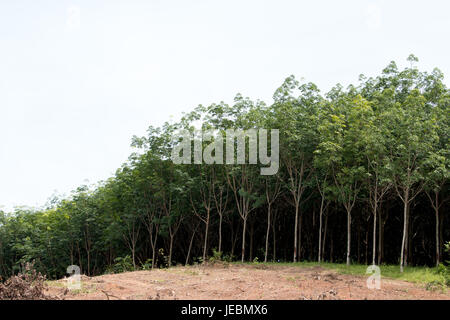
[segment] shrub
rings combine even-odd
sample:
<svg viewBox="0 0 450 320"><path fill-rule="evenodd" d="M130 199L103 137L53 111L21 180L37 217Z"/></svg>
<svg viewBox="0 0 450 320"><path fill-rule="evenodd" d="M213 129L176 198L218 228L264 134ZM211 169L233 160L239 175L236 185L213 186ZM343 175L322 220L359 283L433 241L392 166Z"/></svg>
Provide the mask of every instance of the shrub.
<svg viewBox="0 0 450 320"><path fill-rule="evenodd" d="M436 272L441 276L441 279L439 280L428 283L426 287L427 289L431 289L433 290L437 288L441 288L443 289L450 286L450 266L448 265L450 261L446 261L447 265L442 264L442 263L438 265ZM444 250L448 253L450 253L450 242L446 242Z"/></svg>
<svg viewBox="0 0 450 320"><path fill-rule="evenodd" d="M231 263L235 258L235 256L230 254L231 255L224 255L223 257L223 261Z"/></svg>
<svg viewBox="0 0 450 320"><path fill-rule="evenodd" d="M450 261L446 261L447 265L448 266L443 266L445 270L443 270L445 281L446 279L446 285L449 286L450 286ZM447 242L445 245L445 250L449 255L450 253L450 242Z"/></svg>
<svg viewBox="0 0 450 320"><path fill-rule="evenodd" d="M213 256L209 258L209 262L214 263L218 261L221 261L222 259L222 252L218 251L214 248L212 249L213 253Z"/></svg>
<svg viewBox="0 0 450 320"><path fill-rule="evenodd" d="M168 262L169 260L169 258L167 254L166 256L163 248L160 248L158 251L158 255L156 263L159 268L166 268L170 267Z"/></svg>
<svg viewBox="0 0 450 320"><path fill-rule="evenodd" d="M131 271L134 271L133 263L131 257L128 255L124 257L118 257L114 259L114 264L108 267L106 271L106 273L119 273Z"/></svg>
<svg viewBox="0 0 450 320"><path fill-rule="evenodd" d="M142 270L150 270L152 267L152 259L148 259L142 264L141 268L142 266Z"/></svg>

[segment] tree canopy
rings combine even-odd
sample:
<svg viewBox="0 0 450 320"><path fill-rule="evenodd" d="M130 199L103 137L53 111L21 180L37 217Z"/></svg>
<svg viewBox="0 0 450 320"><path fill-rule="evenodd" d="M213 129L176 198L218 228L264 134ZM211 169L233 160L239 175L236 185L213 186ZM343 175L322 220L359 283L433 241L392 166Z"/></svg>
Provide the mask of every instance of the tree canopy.
<svg viewBox="0 0 450 320"><path fill-rule="evenodd" d="M402 269L408 265L429 265L442 263L444 242L450 239L449 216L449 146L450 92L443 82L443 74L437 68L430 72L420 71L415 65L419 59L411 55L408 59L410 66L400 71L393 61L376 78L360 76L359 82L346 88L337 85L324 95L314 83L301 83L291 76L274 92L272 105L237 94L233 104L220 103L198 107L183 116L179 122L168 122L159 128L149 127L146 137L133 137L132 145L137 149L109 180L100 182L94 187L81 186L67 198L55 199L42 209L18 207L11 213L0 212L0 276L5 278L19 271L20 264L34 260L36 268L53 278L63 276L68 265L79 265L84 274L93 275L107 272L120 261L129 261L129 268L164 267L176 264L206 261L210 255L218 255L223 259L247 261L259 260L290 261L309 260L368 264L395 263ZM211 129L223 134L227 129L280 129L280 160L278 173L273 176L261 176L258 164L174 164L169 156L176 142L172 137L182 129L194 133L196 128Z"/></svg>

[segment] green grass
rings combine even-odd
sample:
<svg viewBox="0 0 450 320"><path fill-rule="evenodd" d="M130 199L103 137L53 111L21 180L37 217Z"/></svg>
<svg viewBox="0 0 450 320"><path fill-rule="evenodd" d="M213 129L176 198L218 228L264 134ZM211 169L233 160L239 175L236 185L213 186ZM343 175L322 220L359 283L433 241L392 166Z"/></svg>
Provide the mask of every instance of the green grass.
<svg viewBox="0 0 450 320"><path fill-rule="evenodd" d="M434 282L445 283L444 277L438 273L436 268L422 267L405 267L402 274L398 265L380 265L381 273L381 277L400 280L422 284L426 284ZM366 271L368 265L354 264L347 266L344 264L332 263L324 262L320 264L316 262L299 262L295 263L289 262L274 263L270 262L268 263L248 263L251 265L262 265L264 264L268 266L287 266L310 267L319 266L328 269L336 271L343 274L358 275L367 276Z"/></svg>

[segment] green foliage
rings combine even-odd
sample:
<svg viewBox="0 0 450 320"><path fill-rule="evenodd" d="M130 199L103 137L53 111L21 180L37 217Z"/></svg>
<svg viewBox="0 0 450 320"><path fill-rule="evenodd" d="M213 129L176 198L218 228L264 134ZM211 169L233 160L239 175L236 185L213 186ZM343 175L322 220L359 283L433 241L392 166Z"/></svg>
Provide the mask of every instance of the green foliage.
<svg viewBox="0 0 450 320"><path fill-rule="evenodd" d="M169 258L165 253L163 248L160 248L158 251L158 266L162 268L168 268L169 266Z"/></svg>
<svg viewBox="0 0 450 320"><path fill-rule="evenodd" d="M131 257L128 255L124 257L118 257L114 259L114 264L107 268L106 273L121 273L123 272L134 271L133 263Z"/></svg>
<svg viewBox="0 0 450 320"><path fill-rule="evenodd" d="M441 275L443 279L441 283L446 285L446 286L450 287L450 261L446 261L447 265L441 264L439 264L437 269L437 273ZM448 253L450 253L450 242L447 242L445 245L445 251Z"/></svg>
<svg viewBox="0 0 450 320"><path fill-rule="evenodd" d="M225 254L224 256L223 254L222 261L230 263L231 262L235 260L236 258L236 256L229 254Z"/></svg>
<svg viewBox="0 0 450 320"><path fill-rule="evenodd" d="M406 267L403 273L399 271L398 265L381 265L380 268L382 278L394 279L406 281L426 286L429 283L441 283L443 279L440 273L435 268L423 267ZM367 265L363 264L354 264L347 266L346 264L338 263L321 262L320 267L333 270L343 274L366 276ZM312 268L320 265L316 262L312 262L286 263L261 263L268 266L275 264L280 265L306 267L310 267Z"/></svg>
<svg viewBox="0 0 450 320"><path fill-rule="evenodd" d="M323 95L314 83L303 83L289 76L274 93L272 105L238 95L230 105L223 102L197 107L177 122L167 122L158 128L150 126L143 137L133 137L132 146L136 149L113 176L93 187L80 186L69 197L52 199L46 208L36 209L20 207L9 213L0 211L0 277L7 278L20 272L20 264L36 260L35 269L53 279L64 276L68 265L79 265L83 274L90 275L134 270L141 261L143 269L170 267L177 261L204 262L208 249L219 244L221 252L214 250L210 261L233 261L239 256L242 262L249 258L249 249L259 257L267 256L286 261L291 259L295 247L302 258L314 260L318 251L317 230L324 239L325 259L342 261L348 253L350 261L371 260L365 252L374 246L371 240L373 211L380 216L385 233L383 258L392 264L398 261L402 239L411 228L416 235L408 247L420 265L436 263L427 253L440 249L436 236L448 241L448 208L450 153L449 146L450 92L443 81L443 74L437 68L431 72L418 71L416 57L410 56L408 60L410 66L402 70L393 61L375 78L360 77L360 83L346 87L338 85ZM259 165L242 164L178 165L170 161L171 150L179 140L173 137L181 128L193 132L196 127L217 129L221 133L228 129L246 129L255 128L280 129L280 159L278 175L261 178ZM317 211L324 198L323 219L328 219L327 230L318 230ZM425 271L432 281L437 281L448 274L440 267L435 271ZM403 232L402 223L410 219L414 224ZM412 273L406 268L404 276L413 277ZM376 200L381 206L371 209ZM387 266L385 272L394 273ZM277 194L276 199L267 199Z"/></svg>
<svg viewBox="0 0 450 320"><path fill-rule="evenodd" d="M147 259L141 266L142 270L151 270L152 268L152 259Z"/></svg>
<svg viewBox="0 0 450 320"><path fill-rule="evenodd" d="M209 262L213 263L218 261L222 261L222 255L223 253L218 251L214 248L212 249L213 253L213 256L209 258Z"/></svg>

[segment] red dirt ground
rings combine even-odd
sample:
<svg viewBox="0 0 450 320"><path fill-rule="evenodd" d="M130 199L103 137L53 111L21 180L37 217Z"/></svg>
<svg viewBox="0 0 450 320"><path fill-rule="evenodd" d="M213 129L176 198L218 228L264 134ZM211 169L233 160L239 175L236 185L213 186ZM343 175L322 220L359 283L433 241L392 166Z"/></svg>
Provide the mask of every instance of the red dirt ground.
<svg viewBox="0 0 450 320"><path fill-rule="evenodd" d="M368 277L342 274L319 267L278 266L221 264L216 264L209 266L197 266L179 267L105 275L89 278L82 275L82 290L69 291L65 290L65 280L50 282L48 293L70 300L74 299L87 300L108 299L112 300L121 299L125 300L134 299L144 300L177 299L202 300L206 299L255 300L265 299L269 300L286 299L292 300L361 299L443 299L450 300L450 294L441 290L431 291L420 285L398 280L393 280L382 278L380 290L369 290L365 284Z"/></svg>

